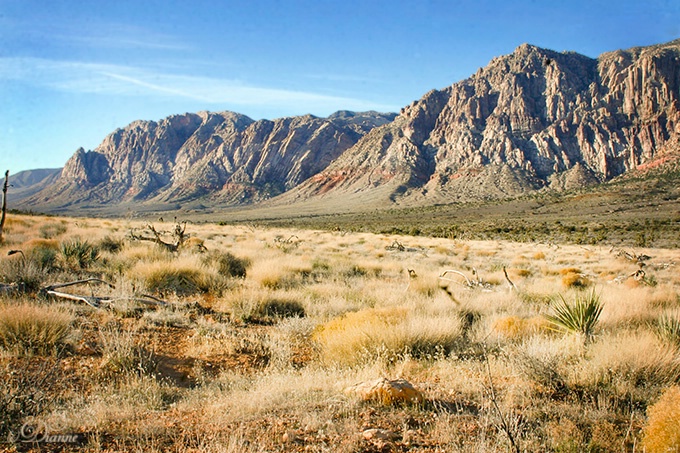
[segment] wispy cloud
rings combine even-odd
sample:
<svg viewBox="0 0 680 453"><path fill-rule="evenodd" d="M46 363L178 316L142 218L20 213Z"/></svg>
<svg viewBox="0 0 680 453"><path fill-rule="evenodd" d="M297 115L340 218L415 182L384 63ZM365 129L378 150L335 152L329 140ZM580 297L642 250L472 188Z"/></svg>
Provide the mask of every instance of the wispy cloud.
<svg viewBox="0 0 680 453"><path fill-rule="evenodd" d="M356 110L369 109L390 110L399 109L394 106L383 105L360 99L327 95L318 93L248 85L238 80L169 73L138 67L118 65L52 60L36 58L0 58L0 80L12 80L65 92L144 97L169 97L189 99L207 104L214 104L243 106L294 107L296 111L303 107L310 111L334 109L352 109Z"/></svg>
<svg viewBox="0 0 680 453"><path fill-rule="evenodd" d="M74 34L69 30L56 30L52 37L68 43L100 49L140 49L178 51L191 50L191 46L185 42L181 42L172 36L151 31L137 26L114 23L104 23L90 29Z"/></svg>

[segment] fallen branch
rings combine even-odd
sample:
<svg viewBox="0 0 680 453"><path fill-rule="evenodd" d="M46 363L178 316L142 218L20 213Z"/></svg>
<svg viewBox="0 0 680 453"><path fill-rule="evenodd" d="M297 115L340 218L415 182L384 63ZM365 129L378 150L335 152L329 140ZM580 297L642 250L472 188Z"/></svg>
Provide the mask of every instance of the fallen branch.
<svg viewBox="0 0 680 453"><path fill-rule="evenodd" d="M640 268L646 266L646 261L650 260L653 257L643 254L638 255L634 252L630 252L623 250L617 250L616 256L624 258L637 264ZM614 249L610 250L614 252Z"/></svg>
<svg viewBox="0 0 680 453"><path fill-rule="evenodd" d="M462 283L458 280L445 277L449 273L451 273L462 276L465 280L465 286L471 289L480 288L487 291L491 291L491 285L483 281L479 276L475 268L472 270L473 275L478 277L474 280L468 278L465 274L460 271L454 270L446 270L439 275L439 279L449 281L460 284Z"/></svg>
<svg viewBox="0 0 680 453"><path fill-rule="evenodd" d="M385 248L386 250L390 250L405 251L406 249L399 241L395 240L390 246L386 246Z"/></svg>
<svg viewBox="0 0 680 453"><path fill-rule="evenodd" d="M139 297L135 296L129 297L94 296L96 295L87 296L67 293L55 290L58 289L85 283L101 283L106 285L115 290L115 286L103 280L95 278L81 280L58 284L50 285L41 289L39 294L52 296L63 299L86 303L86 304L98 309L105 305L109 305L117 301L126 300L142 303L149 305L156 305L167 306L168 303L153 296L144 294Z"/></svg>
<svg viewBox="0 0 680 453"><path fill-rule="evenodd" d="M142 234L136 234L132 229L130 232L130 238L134 240L154 242L169 251L173 253L177 252L187 239L187 236L185 232L186 228L186 222L182 223L177 223L172 234L175 239L173 243L164 241L161 237L164 234L171 234L166 231L157 231L152 224L147 224L146 227L151 233L153 237L146 236Z"/></svg>

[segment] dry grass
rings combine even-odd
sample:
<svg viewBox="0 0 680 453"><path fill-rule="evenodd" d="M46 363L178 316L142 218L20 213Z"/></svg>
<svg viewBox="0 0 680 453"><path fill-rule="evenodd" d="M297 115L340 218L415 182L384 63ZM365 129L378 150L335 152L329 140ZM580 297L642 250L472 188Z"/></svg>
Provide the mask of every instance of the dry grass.
<svg viewBox="0 0 680 453"><path fill-rule="evenodd" d="M648 421L644 429L644 445L645 451L652 453L657 453L680 452L680 387L674 386L667 389L656 403L655 403L648 408Z"/></svg>
<svg viewBox="0 0 680 453"><path fill-rule="evenodd" d="M653 256L646 268L646 279L632 286L628 279L638 266L610 252L611 246L577 246L446 239L202 224L187 226L193 240L176 254L152 244L125 239L130 228L143 228L146 223L120 220L63 219L9 215L6 242L0 248L0 277L4 283L30 283L33 293L2 296L0 327L10 319L31 340L3 339L2 369L14 367L29 379L38 354L49 355L55 370L21 388L60 389L54 403L32 407L29 413L64 431L97 433L83 451L463 451L508 451L508 441L500 421L510 420L522 451L632 451L643 442L649 452L655 439L673 438L656 426L673 427L672 417L662 418L677 402L677 391L658 396L680 382L680 361L671 322L664 329L659 321L674 318L680 309L679 251L643 248L634 252ZM77 294L110 294L121 299L146 292L162 296L171 304L165 308L118 301L111 310L97 310L73 301L58 307L33 302L41 285L95 275L109 280L116 289L96 286L68 288ZM574 300L585 286L599 295L604 306L588 343L546 328L551 299ZM344 394L347 386L383 377L407 379L426 396L423 404L406 407L377 407ZM87 263L64 261L60 246L78 235L101 252ZM367 428L388 429L396 438L380 446L360 435ZM485 284L471 289L464 281L443 281L438 275L451 268ZM27 415L12 410L11 424L21 423ZM56 384L66 375L75 388L68 390ZM506 268L518 290L509 289L502 269ZM173 225L157 223L156 228L170 230ZM397 240L405 250L388 248ZM295 245L280 242L295 235ZM489 397L493 387L498 410ZM17 248L25 253L5 256Z"/></svg>
<svg viewBox="0 0 680 453"><path fill-rule="evenodd" d="M71 325L73 321L73 316L65 310L46 307L24 302L17 304L5 304L0 307L0 348L7 353L20 356L29 355L57 355L72 347L73 335Z"/></svg>
<svg viewBox="0 0 680 453"><path fill-rule="evenodd" d="M434 316L410 311L403 308L383 308L381 309L366 309L356 312L348 313L318 327L312 339L320 345L324 363L354 366L378 359L393 361L406 356L419 358L445 356L453 350L461 336L460 319L444 315Z"/></svg>

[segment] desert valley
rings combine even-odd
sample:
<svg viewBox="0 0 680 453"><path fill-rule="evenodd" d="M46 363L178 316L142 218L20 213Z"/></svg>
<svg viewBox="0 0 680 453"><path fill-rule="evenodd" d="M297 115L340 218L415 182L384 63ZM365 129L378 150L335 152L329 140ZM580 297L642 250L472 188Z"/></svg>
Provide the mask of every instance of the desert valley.
<svg viewBox="0 0 680 453"><path fill-rule="evenodd" d="M0 434L7 451L310 452L525 452L680 452L680 40L602 54L598 59L523 44L460 82L429 92L397 113L340 111L324 119L310 115L257 121L233 112L186 113L155 121L140 120L113 132L94 150L78 149L63 168L8 174L0 234Z"/></svg>

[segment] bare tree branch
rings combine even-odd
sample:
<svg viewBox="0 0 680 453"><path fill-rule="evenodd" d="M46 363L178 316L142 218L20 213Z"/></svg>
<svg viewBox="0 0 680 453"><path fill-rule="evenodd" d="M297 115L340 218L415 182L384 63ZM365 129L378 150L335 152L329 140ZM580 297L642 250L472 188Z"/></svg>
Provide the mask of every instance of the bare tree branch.
<svg viewBox="0 0 680 453"><path fill-rule="evenodd" d="M2 243L4 239L3 236L3 232L6 215L6 196L9 184L8 179L9 181L9 170L7 170L5 174L4 182L2 192L3 193L2 198L2 204L0 218L0 243Z"/></svg>

